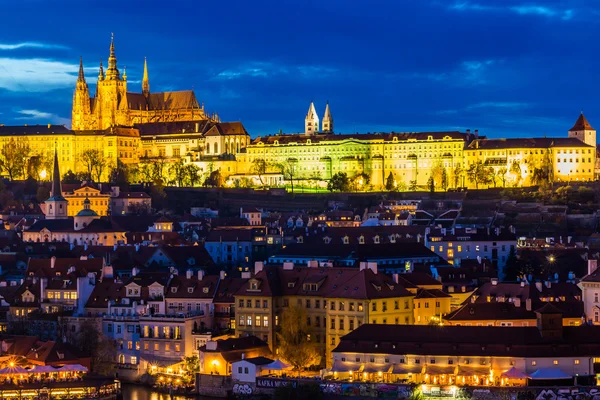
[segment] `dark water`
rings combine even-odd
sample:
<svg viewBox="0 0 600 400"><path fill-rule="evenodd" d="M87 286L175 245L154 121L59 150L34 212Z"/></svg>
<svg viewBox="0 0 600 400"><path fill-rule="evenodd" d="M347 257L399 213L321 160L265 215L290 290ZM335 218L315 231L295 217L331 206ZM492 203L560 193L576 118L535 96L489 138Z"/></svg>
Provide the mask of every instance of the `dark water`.
<svg viewBox="0 0 600 400"><path fill-rule="evenodd" d="M148 387L128 384L123 384L122 387L123 400L171 400L170 394L166 393L157 392ZM201 397L191 397L174 395L173 400L208 400L211 398Z"/></svg>

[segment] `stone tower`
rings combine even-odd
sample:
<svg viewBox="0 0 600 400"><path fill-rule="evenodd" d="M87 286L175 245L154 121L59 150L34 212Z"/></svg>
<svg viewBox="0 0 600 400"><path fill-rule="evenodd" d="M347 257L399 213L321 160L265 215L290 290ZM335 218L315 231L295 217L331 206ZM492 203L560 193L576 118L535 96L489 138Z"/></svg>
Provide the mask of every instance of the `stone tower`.
<svg viewBox="0 0 600 400"><path fill-rule="evenodd" d="M72 116L72 123L73 129L90 129L91 107L89 89L85 79L83 66L81 56L80 58L79 72L73 99Z"/></svg>
<svg viewBox="0 0 600 400"><path fill-rule="evenodd" d="M591 146L596 147L596 130L589 124L582 111L579 117L574 125L568 132L568 137L578 139L586 144Z"/></svg>
<svg viewBox="0 0 600 400"><path fill-rule="evenodd" d="M313 135L319 132L319 119L313 102L311 102L307 114L305 118L305 135Z"/></svg>
<svg viewBox="0 0 600 400"><path fill-rule="evenodd" d="M51 195L45 202L45 215L46 219L64 219L68 218L67 208L68 204L67 200L62 195L62 190L58 159L58 153L55 148L55 154Z"/></svg>
<svg viewBox="0 0 600 400"><path fill-rule="evenodd" d="M334 122L330 111L329 103L327 101L325 112L323 117L322 126L322 131L326 133L333 133Z"/></svg>
<svg viewBox="0 0 600 400"><path fill-rule="evenodd" d="M99 79L97 85L97 93L94 106L94 113L96 129L106 129L115 125L128 125L126 98L127 88L126 77L121 75L117 67L117 61L115 53L114 38L114 34L111 38L110 49L107 68L104 77L101 77L103 70L99 75Z"/></svg>

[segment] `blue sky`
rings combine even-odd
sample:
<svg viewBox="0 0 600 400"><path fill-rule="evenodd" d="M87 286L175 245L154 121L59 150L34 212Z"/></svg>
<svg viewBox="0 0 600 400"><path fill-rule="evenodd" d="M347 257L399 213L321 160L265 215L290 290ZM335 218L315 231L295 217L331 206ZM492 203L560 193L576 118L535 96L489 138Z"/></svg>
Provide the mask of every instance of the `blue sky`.
<svg viewBox="0 0 600 400"><path fill-rule="evenodd" d="M241 120L252 135L303 131L304 117L312 99L321 115L329 99L337 132L404 131L478 129L481 134L496 137L565 136L582 108L592 125L600 125L599 66L600 55L595 46L600 33L600 0L537 1L501 0L460 1L398 0L206 1L189 0L155 1L7 0L2 2L3 22L0 26L0 124L70 123L71 104L79 57L83 56L87 80L93 93L100 59L107 61L110 33L114 32L119 68L127 67L129 91L139 91L144 56L148 57L151 91L193 89L208 111L217 111L222 120Z"/></svg>

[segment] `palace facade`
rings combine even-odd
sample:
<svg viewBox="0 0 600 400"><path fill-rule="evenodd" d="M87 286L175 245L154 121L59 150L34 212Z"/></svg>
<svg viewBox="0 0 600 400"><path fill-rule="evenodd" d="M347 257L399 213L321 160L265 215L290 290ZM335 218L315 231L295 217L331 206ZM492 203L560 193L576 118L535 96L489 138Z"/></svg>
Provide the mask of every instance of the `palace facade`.
<svg viewBox="0 0 600 400"><path fill-rule="evenodd" d="M141 93L128 92L126 71L117 69L114 38L111 42L106 73L101 62L95 94L90 95L81 59L73 100L71 130L63 126L0 126L0 146L7 144L12 138L29 142L31 156L40 156L44 161L42 179L50 173L52 149L56 149L63 171L85 172L82 156L86 150L99 151L107 163L101 179L108 179L109 172L118 162L133 165L144 162L159 162L164 167L179 159L198 165L201 175L219 169L225 185L232 186L244 184L282 186L292 179L296 185L325 185L337 172L344 172L351 178L360 174L369 178L363 187L379 191L391 183L399 190L427 186L432 176L437 190L458 187L532 186L540 182L540 176L549 181L590 181L595 179L596 151L596 132L582 113L566 137L493 139L480 136L478 131L399 132L356 134L334 134L334 120L328 102L321 120L312 101L304 120L304 133L258 136L253 141L241 122L220 122L217 114L207 115L192 90L151 93L146 60L144 66ZM487 168L486 174L494 176L492 181L477 184L467 177L466 169L479 162ZM257 170L256 166L263 161L266 168Z"/></svg>

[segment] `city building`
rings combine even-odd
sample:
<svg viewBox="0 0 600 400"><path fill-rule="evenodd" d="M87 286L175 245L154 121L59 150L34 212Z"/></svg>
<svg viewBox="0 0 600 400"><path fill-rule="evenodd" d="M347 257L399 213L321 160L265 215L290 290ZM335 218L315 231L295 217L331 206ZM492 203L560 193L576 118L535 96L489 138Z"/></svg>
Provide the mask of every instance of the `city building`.
<svg viewBox="0 0 600 400"><path fill-rule="evenodd" d="M561 314L555 307L548 305L536 311L536 326L507 328L501 327L431 326L386 326L370 324L361 326L344 337L332 352L333 358L331 373L339 379L394 382L399 381L446 385L460 384L477 385L506 385L511 383L511 377L518 376L522 385L523 379L550 376L565 379L566 385L572 385L575 378L595 375L600 347L597 341L599 328L594 326L563 327Z"/></svg>
<svg viewBox="0 0 600 400"><path fill-rule="evenodd" d="M232 375L232 364L239 361L247 358L264 357L272 357L272 353L267 343L254 336L245 336L247 337L232 338L221 340L213 340L209 341L199 349L200 374L228 375Z"/></svg>

